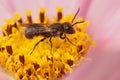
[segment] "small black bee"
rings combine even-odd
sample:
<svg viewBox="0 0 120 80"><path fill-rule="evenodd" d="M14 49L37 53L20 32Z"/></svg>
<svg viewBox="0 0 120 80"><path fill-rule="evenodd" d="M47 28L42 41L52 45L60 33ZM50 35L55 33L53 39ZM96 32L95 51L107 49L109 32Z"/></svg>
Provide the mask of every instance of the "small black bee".
<svg viewBox="0 0 120 80"><path fill-rule="evenodd" d="M49 40L51 48L51 53L52 51L52 38L54 37L58 37L58 36L62 39L67 39L70 43L74 45L69 39L66 35L67 34L74 34L75 33L75 29L73 27L74 25L80 23L84 23L84 21L80 21L82 22L75 22L74 24L68 23L70 22L58 23L60 22L54 23L52 24L47 27L45 27L45 25L40 24L36 23L32 23L24 25L25 27L26 25L26 28L24 32L24 36L25 34L26 38L31 39L35 36L43 36L44 38L39 40L34 46L30 54L32 54L34 50L39 43L43 41L47 38L49 38ZM81 8L79 8L72 21L73 22L78 13L80 9Z"/></svg>

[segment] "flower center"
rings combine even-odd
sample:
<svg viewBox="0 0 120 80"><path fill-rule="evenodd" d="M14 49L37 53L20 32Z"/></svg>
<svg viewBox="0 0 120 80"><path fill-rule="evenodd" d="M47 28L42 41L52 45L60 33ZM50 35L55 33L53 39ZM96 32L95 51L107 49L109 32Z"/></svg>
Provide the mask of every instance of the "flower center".
<svg viewBox="0 0 120 80"><path fill-rule="evenodd" d="M59 23L60 25L65 22L72 24L71 22L74 17L74 14L66 15L68 16L63 17L62 10L62 8L58 8L57 17L52 19L48 19L48 18L45 14L46 9L41 9L37 20L36 19L32 20L32 15L30 10L27 10L26 13L27 20L23 20L21 14L17 13L14 15L16 16L11 19L6 20L6 24L2 26L1 25L3 34L0 34L0 65L4 67L9 72L15 73L14 74L16 79L21 80L21 79L26 80L28 79L33 80L56 80L62 77L71 71L73 67L77 65L78 61L82 60L84 56L87 52L89 48L92 43L92 41L90 37L86 32L86 26L90 23L87 21L82 22L84 23L75 24L74 26L70 26L70 27L74 27L76 28L76 32L72 34L67 34L66 32L65 36L60 33L63 33L60 27L59 29L58 25L56 30L56 25L51 27L48 26L55 23ZM28 36L28 33L34 37L33 39L29 39L25 37L24 33L24 29L28 28L29 27L30 28L27 34ZM33 50L34 45L37 45L34 50L32 54L29 53ZM78 18L77 21L78 22L82 21L82 18ZM42 28L37 25L38 23L43 25ZM35 44L40 40L42 41L38 44ZM60 31L53 32L58 29ZM52 27L55 28L52 32ZM41 40L44 38L45 36L45 40ZM29 26L24 26L24 25L28 25ZM30 32L33 31L32 33Z"/></svg>

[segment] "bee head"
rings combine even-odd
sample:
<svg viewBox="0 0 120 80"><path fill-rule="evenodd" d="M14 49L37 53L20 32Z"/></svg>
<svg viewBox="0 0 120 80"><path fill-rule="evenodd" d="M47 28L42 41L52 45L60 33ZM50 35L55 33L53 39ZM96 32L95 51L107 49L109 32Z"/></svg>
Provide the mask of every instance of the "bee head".
<svg viewBox="0 0 120 80"><path fill-rule="evenodd" d="M66 22L62 24L64 32L70 34L76 33L75 32L75 30L70 23Z"/></svg>

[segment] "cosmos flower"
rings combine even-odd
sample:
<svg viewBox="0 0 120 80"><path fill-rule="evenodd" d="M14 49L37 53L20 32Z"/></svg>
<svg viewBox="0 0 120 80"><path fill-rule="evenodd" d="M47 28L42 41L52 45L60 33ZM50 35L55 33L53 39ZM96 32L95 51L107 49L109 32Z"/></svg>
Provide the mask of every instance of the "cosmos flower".
<svg viewBox="0 0 120 80"><path fill-rule="evenodd" d="M63 13L63 9L66 6L62 6L63 8L59 7L53 7L57 9L56 17L55 15L50 13L49 11L47 16L47 8L43 8L40 4L40 8L38 5L39 12L34 13L34 9L32 11L33 5L32 8L26 9L25 16L23 13L23 15L18 12L19 10L14 14L12 18L6 19L5 18L5 22L6 23L1 26L3 35L0 35L1 40L0 41L0 65L5 68L6 72L13 73L9 75L15 76L14 78L18 80L22 80L26 79L35 80L39 79L40 80L58 80L58 79L63 77L71 71L74 66L76 66L79 61L83 60L83 57L87 52L93 42L90 37L86 32L86 27L88 26L89 22L88 20L83 20L82 18L78 17L78 14L80 10L80 8L77 9L76 13L73 14L72 12L68 14ZM67 35L69 34L75 34L73 35ZM36 16L33 15L39 15L35 18ZM50 19L51 15L53 17ZM42 36L37 36L40 35Z"/></svg>
<svg viewBox="0 0 120 80"><path fill-rule="evenodd" d="M64 1L64 3L60 1L57 0L53 2L54 1L44 1L42 2L37 0L35 1L16 1L12 2L9 0L6 2L1 0L0 3L3 3L0 6L2 16L0 16L1 20L0 21L1 24L3 24L3 20L4 18L13 16L14 12L16 11L22 13L24 18L24 10L27 9L32 9L33 12L33 17L37 17L38 16L34 15L38 10L36 10L36 5L41 5L41 6L46 8L49 16L54 15L55 15L55 11L53 7L60 6L69 6L68 10L67 11L63 11L64 14L67 14L72 12L76 10L75 8L81 7L80 8L80 16L82 16L82 17L90 20L90 25L88 31L92 38L96 41L97 45L95 49L96 50L90 50L88 53L88 57L92 58L90 59L92 60L87 60L83 62L82 63L82 64L74 68L74 69L70 75L66 76L65 80L106 80L118 80L120 79L118 74L120 74L119 67L120 67L119 62L119 52L120 54L119 47L120 43L118 42L120 39L120 37L116 34L119 34L119 28L118 26L120 25L119 23L120 15L119 17L120 11L119 6L120 2L118 0L114 0L114 2L111 0L101 0L93 1L91 0L87 1L71 0L71 2L70 2L67 0ZM3 78L3 74L1 74L5 72L2 71L0 76L4 79L6 78ZM11 80L10 78L7 80ZM47 4L49 3L50 5ZM76 5L77 3L77 7ZM52 14L51 12L52 10Z"/></svg>

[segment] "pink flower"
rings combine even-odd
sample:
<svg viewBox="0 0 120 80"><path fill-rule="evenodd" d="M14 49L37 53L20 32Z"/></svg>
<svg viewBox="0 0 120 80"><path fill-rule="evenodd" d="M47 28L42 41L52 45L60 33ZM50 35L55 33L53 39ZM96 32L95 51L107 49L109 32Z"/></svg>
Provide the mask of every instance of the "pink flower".
<svg viewBox="0 0 120 80"><path fill-rule="evenodd" d="M120 53L120 49L119 51L120 43L120 36L118 35L120 32L120 27L119 29L120 23L120 1L118 0L113 0L115 1L109 0L83 0L63 0L65 1L59 0L50 1L44 0L45 1L35 0L37 1L31 0L15 0L13 1L9 0L3 1L5 0L0 0L0 13L1 11L0 20L0 24L3 24L3 19L10 17L12 17L15 11L19 12L23 14L24 17L25 15L25 14L24 10L28 9L32 10L34 17L37 17L36 13L39 11L39 8L36 8L36 6L41 6L47 8L47 11L50 16L54 15L56 14L55 7L57 6L61 6L67 8L62 12L65 14L71 13L74 11L76 11L80 6L80 16L84 17L85 19L89 19L90 21L90 25L88 31L92 38L96 41L97 45L95 49L90 50L87 56L89 58L91 58L91 60L87 60L83 62L73 70L73 72L65 77L64 80L120 80L120 75L119 77L120 71L120 57L119 59ZM2 79L3 80L3 76L7 76L2 74L4 73L4 72L0 70L0 79ZM11 80L10 78L5 77L4 80Z"/></svg>

